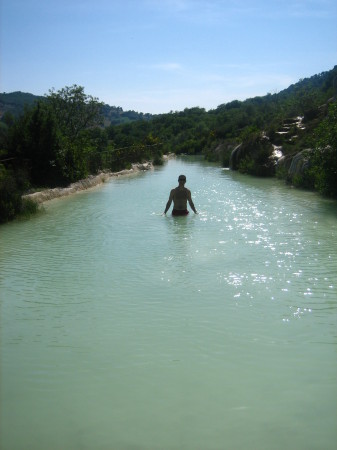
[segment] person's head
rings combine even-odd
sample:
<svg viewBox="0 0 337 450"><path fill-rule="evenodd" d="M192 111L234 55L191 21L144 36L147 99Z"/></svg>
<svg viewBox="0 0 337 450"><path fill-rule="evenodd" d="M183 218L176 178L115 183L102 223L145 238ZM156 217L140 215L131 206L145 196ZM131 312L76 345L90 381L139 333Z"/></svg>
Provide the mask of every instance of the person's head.
<svg viewBox="0 0 337 450"><path fill-rule="evenodd" d="M184 175L180 175L179 174L178 181L180 185L184 185L186 182L186 176Z"/></svg>

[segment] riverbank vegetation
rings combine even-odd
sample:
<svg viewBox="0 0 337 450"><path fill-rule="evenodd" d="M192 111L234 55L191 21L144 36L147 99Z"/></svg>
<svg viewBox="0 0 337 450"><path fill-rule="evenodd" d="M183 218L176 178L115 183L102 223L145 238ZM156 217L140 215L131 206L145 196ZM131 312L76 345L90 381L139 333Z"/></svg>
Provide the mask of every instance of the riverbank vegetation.
<svg viewBox="0 0 337 450"><path fill-rule="evenodd" d="M280 92L241 101L235 100L208 111L199 107L157 115L138 113L132 111L124 112L122 108L105 105L96 98L86 94L83 87L75 85L58 91L52 90L43 98L21 93L0 94L0 222L12 219L27 208L22 199L22 193L48 187L63 186L104 170L117 171L130 167L131 163L152 160L158 164L163 153L190 154L203 154L205 158L244 173L260 176L278 176L297 186L316 190L324 195L337 198L337 110L336 101L337 65L333 70L302 80Z"/></svg>

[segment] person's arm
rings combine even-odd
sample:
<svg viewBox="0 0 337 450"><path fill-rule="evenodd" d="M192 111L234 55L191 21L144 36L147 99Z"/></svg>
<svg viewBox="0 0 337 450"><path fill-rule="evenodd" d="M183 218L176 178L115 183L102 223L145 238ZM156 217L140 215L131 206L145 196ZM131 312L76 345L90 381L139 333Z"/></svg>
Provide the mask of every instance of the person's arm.
<svg viewBox="0 0 337 450"><path fill-rule="evenodd" d="M173 196L174 190L171 190L168 202L167 201L166 207L164 212L164 216L166 214L170 207L173 200Z"/></svg>
<svg viewBox="0 0 337 450"><path fill-rule="evenodd" d="M198 214L195 207L191 196L191 193L188 189L188 202L191 208L195 214Z"/></svg>

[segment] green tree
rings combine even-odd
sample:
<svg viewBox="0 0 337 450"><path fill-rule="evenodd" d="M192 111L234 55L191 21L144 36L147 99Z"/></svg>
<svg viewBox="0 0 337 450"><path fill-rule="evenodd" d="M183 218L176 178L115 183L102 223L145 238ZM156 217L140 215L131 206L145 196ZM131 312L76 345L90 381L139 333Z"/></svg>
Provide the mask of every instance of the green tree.
<svg viewBox="0 0 337 450"><path fill-rule="evenodd" d="M327 117L323 120L317 128L315 133L316 137L315 147L310 161L311 163L310 174L314 177L315 188L324 195L337 198L337 124L337 104L336 102L329 105L329 109Z"/></svg>
<svg viewBox="0 0 337 450"><path fill-rule="evenodd" d="M12 172L6 169L3 164L0 163L0 223L13 219L20 210L22 203L21 196L19 191L17 187L16 179Z"/></svg>
<svg viewBox="0 0 337 450"><path fill-rule="evenodd" d="M101 140L97 138L97 134L89 133L88 130L95 128L102 124L102 118L101 113L103 105L98 99L90 95L85 94L83 86L72 85L74 86L64 88L58 91L50 90L46 99L48 108L51 112L61 136L58 157L64 178L69 182L73 182L88 175L95 155L101 148ZM98 166L95 162L94 166L98 168Z"/></svg>
<svg viewBox="0 0 337 450"><path fill-rule="evenodd" d="M54 89L49 90L49 94L47 97L47 102L52 111L59 128L63 135L75 140L81 132L93 126L101 125L103 121L101 114L103 103L98 101L98 99L90 95L85 94L84 87L75 85L70 87L66 86L66 87L56 92Z"/></svg>
<svg viewBox="0 0 337 450"><path fill-rule="evenodd" d="M32 108L26 109L24 114L20 117L10 129L9 146L9 153L14 159L13 164L16 169L26 170L30 181L33 185L42 186L50 186L59 184L63 184L62 173L59 162L59 157L60 136L53 116L51 112L46 106L45 102L39 102Z"/></svg>

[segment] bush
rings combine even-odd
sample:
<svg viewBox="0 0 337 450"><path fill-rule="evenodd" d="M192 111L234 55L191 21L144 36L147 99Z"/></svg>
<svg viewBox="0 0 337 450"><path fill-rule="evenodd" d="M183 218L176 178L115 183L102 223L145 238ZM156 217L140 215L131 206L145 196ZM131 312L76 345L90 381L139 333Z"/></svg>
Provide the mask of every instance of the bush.
<svg viewBox="0 0 337 450"><path fill-rule="evenodd" d="M36 214L39 210L39 206L37 203L30 199L22 199L21 209L19 213L19 217L24 218L30 218L31 216Z"/></svg>
<svg viewBox="0 0 337 450"><path fill-rule="evenodd" d="M0 164L0 223L3 223L13 219L19 212L21 210L22 206L21 192L19 190L17 186L16 180L14 176L10 171L6 170L4 166Z"/></svg>
<svg viewBox="0 0 337 450"><path fill-rule="evenodd" d="M315 188L322 194L330 197L337 198L337 185L336 181L337 177L337 102L329 105L328 115L317 128L315 134L316 139L315 146L311 160L311 164L310 173L314 180Z"/></svg>
<svg viewBox="0 0 337 450"><path fill-rule="evenodd" d="M251 156L246 156L239 162L238 171L244 174L255 174L255 164L253 158L249 157Z"/></svg>

